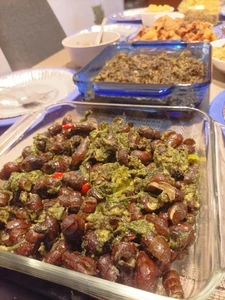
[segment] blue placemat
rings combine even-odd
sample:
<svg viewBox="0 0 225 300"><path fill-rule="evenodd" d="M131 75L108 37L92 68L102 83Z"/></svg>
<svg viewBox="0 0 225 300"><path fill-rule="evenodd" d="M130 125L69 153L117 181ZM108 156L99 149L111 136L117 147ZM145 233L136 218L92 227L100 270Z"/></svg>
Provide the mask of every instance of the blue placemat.
<svg viewBox="0 0 225 300"><path fill-rule="evenodd" d="M225 125L225 119L224 115L223 110L225 111L225 91L222 91L221 93L216 96L210 105L208 111L209 116L216 121L220 123Z"/></svg>

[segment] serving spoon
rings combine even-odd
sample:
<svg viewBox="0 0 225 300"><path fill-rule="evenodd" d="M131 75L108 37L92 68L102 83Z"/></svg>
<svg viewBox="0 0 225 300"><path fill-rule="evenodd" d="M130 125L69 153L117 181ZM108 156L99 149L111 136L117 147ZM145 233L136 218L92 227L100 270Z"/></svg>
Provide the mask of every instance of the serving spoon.
<svg viewBox="0 0 225 300"><path fill-rule="evenodd" d="M107 21L107 18L104 18L102 21L100 31L99 31L95 40L94 45L98 45L100 44L102 40L102 36L104 32L104 27Z"/></svg>

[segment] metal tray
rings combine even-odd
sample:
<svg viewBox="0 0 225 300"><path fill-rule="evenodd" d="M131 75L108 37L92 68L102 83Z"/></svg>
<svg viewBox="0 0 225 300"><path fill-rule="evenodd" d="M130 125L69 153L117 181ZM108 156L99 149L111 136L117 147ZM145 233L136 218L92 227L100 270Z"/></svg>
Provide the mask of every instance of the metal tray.
<svg viewBox="0 0 225 300"><path fill-rule="evenodd" d="M220 201L220 195L218 191L217 180L218 176L221 184L222 178L218 170L219 162L216 153L216 148L212 146L215 140L213 121L204 113L197 109L184 107L154 106L134 106L80 103L61 103L23 117L2 135L0 143L0 167L6 162L16 159L24 147L31 144L33 136L38 132L43 132L52 122L59 121L68 113L78 120L90 108L93 112L93 116L99 121L110 121L116 117L124 117L127 122L132 121L136 125L149 125L162 131L170 128L182 134L185 138L189 137L195 139L197 152L201 159L200 167L201 175L199 190L201 207L198 219L196 243L190 248L189 256L182 261L177 261L173 268L182 270L181 278L186 298L194 300L206 299L221 280L224 264L220 256L223 244L222 225L222 211L218 212L218 208L224 208ZM100 299L126 300L157 299L168 299L170 298L150 293L137 289L79 273L29 258L6 252L0 251L0 266L34 276L72 288ZM159 285L158 293L162 294L162 290ZM220 227L220 234L217 233Z"/></svg>

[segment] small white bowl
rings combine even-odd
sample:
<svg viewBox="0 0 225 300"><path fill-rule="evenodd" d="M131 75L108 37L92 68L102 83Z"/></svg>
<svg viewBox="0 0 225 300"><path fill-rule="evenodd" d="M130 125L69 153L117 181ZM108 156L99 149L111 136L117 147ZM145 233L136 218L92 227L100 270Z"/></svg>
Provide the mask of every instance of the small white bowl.
<svg viewBox="0 0 225 300"><path fill-rule="evenodd" d="M160 15L158 14L173 12L174 10L173 6L172 8L171 6L170 10L163 12L145 12L141 13L141 18L143 26L151 26L155 21L155 16Z"/></svg>
<svg viewBox="0 0 225 300"><path fill-rule="evenodd" d="M159 18L164 16L168 16L172 19L175 20L173 19L180 18L184 18L184 14L183 14L179 12L162 12L158 14L156 16L155 14L154 21L155 21Z"/></svg>
<svg viewBox="0 0 225 300"><path fill-rule="evenodd" d="M219 59L212 56L212 61L214 66L222 72L225 73L225 61ZM212 47L222 47L225 43L225 38L223 39L216 40L212 42L211 43ZM212 50L213 52L213 49Z"/></svg>
<svg viewBox="0 0 225 300"><path fill-rule="evenodd" d="M120 39L120 35L118 32L114 32L110 31L112 32L104 32L102 36L102 42L98 45L94 45L95 41L96 38L98 33L96 32L91 32L78 34L67 37L63 39L62 44L67 51L69 52L70 56L75 68L79 69L85 66L92 60L104 49L109 45L113 43L118 41Z"/></svg>

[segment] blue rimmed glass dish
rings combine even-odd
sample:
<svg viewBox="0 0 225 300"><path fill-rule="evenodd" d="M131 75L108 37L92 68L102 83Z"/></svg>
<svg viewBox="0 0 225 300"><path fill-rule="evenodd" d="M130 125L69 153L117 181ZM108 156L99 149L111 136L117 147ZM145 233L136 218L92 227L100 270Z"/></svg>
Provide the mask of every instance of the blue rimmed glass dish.
<svg viewBox="0 0 225 300"><path fill-rule="evenodd" d="M136 104L186 106L198 107L203 100L204 99L208 98L208 92L211 79L211 44L202 42L187 43L180 41L155 41L153 42L136 42L132 44L123 43L109 46L84 68L74 75L73 79L79 90L83 99L86 101L117 103L129 104L128 103ZM202 61L206 69L205 75L201 82L193 84L140 84L132 83L96 82L92 80L100 71L107 61L120 53L125 53L130 56L141 54L154 55L165 52L171 57L178 57L183 51L189 51L193 57Z"/></svg>

